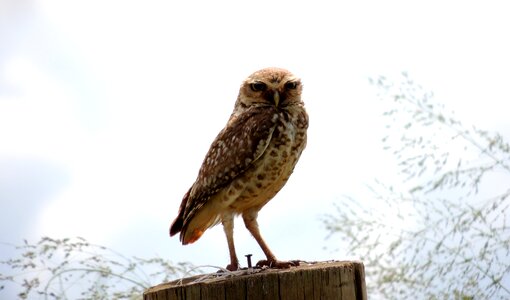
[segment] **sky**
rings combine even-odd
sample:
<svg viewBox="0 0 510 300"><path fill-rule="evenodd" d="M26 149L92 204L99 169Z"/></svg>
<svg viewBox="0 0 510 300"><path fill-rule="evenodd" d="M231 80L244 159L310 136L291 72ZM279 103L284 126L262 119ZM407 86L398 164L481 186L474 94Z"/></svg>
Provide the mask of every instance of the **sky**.
<svg viewBox="0 0 510 300"><path fill-rule="evenodd" d="M80 236L128 255L144 257L160 256L171 260L222 266L228 263L227 245L221 226L209 230L193 245L181 246L177 237L168 238L168 227L175 217L182 197L194 180L209 145L225 124L233 108L240 84L249 74L263 67L274 66L286 68L302 79L304 86L303 98L310 117L308 146L285 188L260 212L259 221L262 233L275 254L282 259L324 260L349 258L346 254L328 247L327 234L320 220L343 195L366 195L366 185L376 178L398 178L391 154L382 150L381 139L384 135L383 107L367 79L381 75L392 77L406 70L417 83L434 92L437 99L465 123L510 135L509 107L510 45L507 38L510 21L503 1L394 1L313 1L259 1L255 2L213 1L70 1L0 0L0 213L0 241L17 244L25 238L36 242L40 236L62 237ZM234 232L238 255L253 253L255 261L264 255L238 218Z"/></svg>

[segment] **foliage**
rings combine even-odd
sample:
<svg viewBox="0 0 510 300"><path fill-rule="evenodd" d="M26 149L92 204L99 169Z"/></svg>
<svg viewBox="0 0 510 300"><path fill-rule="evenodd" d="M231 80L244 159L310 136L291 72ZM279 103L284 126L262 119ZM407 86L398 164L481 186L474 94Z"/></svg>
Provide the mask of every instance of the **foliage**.
<svg viewBox="0 0 510 300"><path fill-rule="evenodd" d="M348 245L349 254L362 258L366 266L369 294L386 299L510 299L510 228L508 222L510 199L510 147L501 135L463 125L434 100L433 94L424 90L403 74L401 84L393 84L383 77L370 81L378 88L380 99L391 103L391 108L384 113L388 121L387 131L391 133L383 139L384 148L393 154L398 165L399 175L403 180L396 184L377 181L370 188L373 197L372 202L378 204L370 207L351 197L346 197L337 204L337 212L326 216L324 222L331 237L339 237L343 244ZM392 133L402 133L396 136Z"/></svg>
<svg viewBox="0 0 510 300"><path fill-rule="evenodd" d="M25 240L23 245L16 247L16 257L0 262L1 269L7 269L9 274L0 274L0 299L5 285L18 285L19 292L18 297L22 299L33 298L38 295L46 299L140 299L144 290L153 285L168 281L173 277L183 273L190 266L185 263L174 264L160 258L145 259L136 257L126 257L106 247L91 244L82 238L53 239L48 237L43 237L38 243L31 244Z"/></svg>

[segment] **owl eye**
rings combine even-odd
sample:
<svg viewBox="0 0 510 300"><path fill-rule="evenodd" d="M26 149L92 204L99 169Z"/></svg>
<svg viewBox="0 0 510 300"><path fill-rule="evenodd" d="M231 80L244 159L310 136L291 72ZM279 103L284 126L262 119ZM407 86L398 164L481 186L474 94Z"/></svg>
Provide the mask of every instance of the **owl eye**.
<svg viewBox="0 0 510 300"><path fill-rule="evenodd" d="M286 83L285 84L285 89L289 90L292 89L296 89L297 87L297 83L295 82L290 81Z"/></svg>
<svg viewBox="0 0 510 300"><path fill-rule="evenodd" d="M261 82L255 82L251 84L250 85L251 89L254 91L265 91L267 87L267 85L265 83Z"/></svg>

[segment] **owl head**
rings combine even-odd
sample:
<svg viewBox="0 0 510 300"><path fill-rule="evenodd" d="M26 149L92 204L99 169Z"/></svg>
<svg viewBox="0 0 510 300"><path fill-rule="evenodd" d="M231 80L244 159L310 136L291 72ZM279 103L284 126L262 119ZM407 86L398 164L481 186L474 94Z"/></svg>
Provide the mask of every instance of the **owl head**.
<svg viewBox="0 0 510 300"><path fill-rule="evenodd" d="M295 76L287 70L280 68L270 67L255 72L249 76L241 85L235 108L241 110L255 106L272 106L283 109L290 106L302 103L301 99L302 85L300 79Z"/></svg>

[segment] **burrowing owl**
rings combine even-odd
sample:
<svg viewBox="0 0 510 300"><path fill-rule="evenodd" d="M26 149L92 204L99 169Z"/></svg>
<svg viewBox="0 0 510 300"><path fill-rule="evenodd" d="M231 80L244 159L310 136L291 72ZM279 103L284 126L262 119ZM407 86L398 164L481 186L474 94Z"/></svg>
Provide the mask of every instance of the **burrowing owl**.
<svg viewBox="0 0 510 300"><path fill-rule="evenodd" d="M268 259L261 261L257 265L267 265L271 267L286 268L293 264L290 262L278 261L263 239L258 229L257 216L260 209L279 192L288 180L306 144L308 121L308 117L301 99L302 85L300 80L288 71L280 68L265 68L252 74L242 83L234 109L226 126L213 141L200 169L197 179L184 196L179 209L178 215L170 227L170 236L180 232L180 239L183 245L195 242L208 229L221 221L226 235L230 254L230 263L226 269L235 270L239 269L239 263L235 250L233 238L233 217L241 213L247 228L259 244Z"/></svg>

